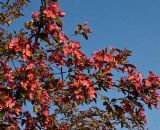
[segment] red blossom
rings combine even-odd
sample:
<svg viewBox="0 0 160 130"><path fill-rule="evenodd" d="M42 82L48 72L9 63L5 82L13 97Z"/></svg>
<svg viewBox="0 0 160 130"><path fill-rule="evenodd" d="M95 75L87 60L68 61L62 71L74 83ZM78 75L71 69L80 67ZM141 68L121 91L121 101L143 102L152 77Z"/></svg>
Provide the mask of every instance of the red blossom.
<svg viewBox="0 0 160 130"><path fill-rule="evenodd" d="M38 12L33 12L32 15L33 20L34 19L38 19L40 15Z"/></svg>

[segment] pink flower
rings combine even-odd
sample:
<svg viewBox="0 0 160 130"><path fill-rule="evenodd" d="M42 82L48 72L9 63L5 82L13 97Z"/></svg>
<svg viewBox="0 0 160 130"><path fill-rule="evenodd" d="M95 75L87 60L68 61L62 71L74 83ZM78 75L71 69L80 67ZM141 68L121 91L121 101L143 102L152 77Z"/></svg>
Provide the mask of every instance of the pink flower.
<svg viewBox="0 0 160 130"><path fill-rule="evenodd" d="M84 23L84 26L87 26L88 24L88 22L86 20Z"/></svg>
<svg viewBox="0 0 160 130"><path fill-rule="evenodd" d="M59 8L58 3L56 2L54 2L50 4L48 8L48 9L52 10L52 11L60 9Z"/></svg>
<svg viewBox="0 0 160 130"><path fill-rule="evenodd" d="M38 19L39 17L39 13L37 12L33 12L32 15L33 20L34 19Z"/></svg>
<svg viewBox="0 0 160 130"><path fill-rule="evenodd" d="M144 108L139 108L137 112L138 116L145 121L143 122L146 123L147 123L147 118L144 113Z"/></svg>
<svg viewBox="0 0 160 130"><path fill-rule="evenodd" d="M92 33L94 31L91 29L86 30L89 32L87 33Z"/></svg>
<svg viewBox="0 0 160 130"><path fill-rule="evenodd" d="M26 66L26 70L31 70L35 65L35 61L32 61Z"/></svg>
<svg viewBox="0 0 160 130"><path fill-rule="evenodd" d="M61 11L60 10L59 15L60 17L64 17L65 15L65 13Z"/></svg>
<svg viewBox="0 0 160 130"><path fill-rule="evenodd" d="M46 111L43 111L43 115L46 116L50 115L49 114L48 110L44 110Z"/></svg>
<svg viewBox="0 0 160 130"><path fill-rule="evenodd" d="M133 113L133 107L126 101L123 101L121 102L122 108L126 111L124 112Z"/></svg>
<svg viewBox="0 0 160 130"><path fill-rule="evenodd" d="M30 46L31 45L27 44L25 50L26 48L25 52L26 56L30 57L31 53L32 53L31 50Z"/></svg>
<svg viewBox="0 0 160 130"><path fill-rule="evenodd" d="M12 39L10 43L9 44L9 49L14 49L16 51L20 50L19 49L18 44L19 46L19 41L17 37L16 39Z"/></svg>
<svg viewBox="0 0 160 130"><path fill-rule="evenodd" d="M48 9L44 10L43 13L49 18L53 18L54 20L57 16L50 10L46 10Z"/></svg>
<svg viewBox="0 0 160 130"><path fill-rule="evenodd" d="M6 101L6 107L11 108L13 108L15 104L13 101L13 99L10 99Z"/></svg>

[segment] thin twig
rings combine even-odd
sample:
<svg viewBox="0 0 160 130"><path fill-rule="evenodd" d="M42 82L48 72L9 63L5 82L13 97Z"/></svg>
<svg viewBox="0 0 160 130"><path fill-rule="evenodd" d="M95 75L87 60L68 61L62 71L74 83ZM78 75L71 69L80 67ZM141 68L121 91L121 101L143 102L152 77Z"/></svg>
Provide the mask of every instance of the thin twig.
<svg viewBox="0 0 160 130"><path fill-rule="evenodd" d="M61 75L62 81L64 81L63 74L63 68L61 66Z"/></svg>
<svg viewBox="0 0 160 130"><path fill-rule="evenodd" d="M14 63L13 58L11 61L14 67L16 73L18 74L18 70L17 72L16 67Z"/></svg>

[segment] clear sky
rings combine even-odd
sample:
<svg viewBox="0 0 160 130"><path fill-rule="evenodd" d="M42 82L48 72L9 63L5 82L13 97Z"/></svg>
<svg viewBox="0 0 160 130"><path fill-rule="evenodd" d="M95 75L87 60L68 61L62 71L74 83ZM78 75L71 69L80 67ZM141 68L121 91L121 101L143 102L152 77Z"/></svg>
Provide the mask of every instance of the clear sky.
<svg viewBox="0 0 160 130"><path fill-rule="evenodd" d="M68 34L71 34L74 30L75 25L78 23L83 23L83 21L88 21L90 26L93 30L93 32L90 36L88 41L81 40L82 47L87 54L91 54L95 50L109 46L122 49L126 48L132 50L132 57L128 60L132 63L136 65L138 70L142 72L144 75L148 75L148 71L150 70L160 76L160 0L64 0L60 0L61 7L63 8L66 13L66 16L64 20L65 26L64 28ZM148 126L149 130L160 130L160 109L158 110L153 109L152 111L148 110L146 112L148 116Z"/></svg>
<svg viewBox="0 0 160 130"><path fill-rule="evenodd" d="M113 47L123 49L128 48L133 52L131 57L130 57L129 61L137 66L137 69L141 72L147 77L149 69L158 75L160 75L160 0L59 0L60 5L66 13L66 17L63 19L64 23L64 30L67 35L72 35L75 29L76 24L86 21L90 22L88 26L92 28L93 32L90 36L88 41L80 38L82 49L89 55L94 51L98 49L102 49L106 47ZM152 111L148 110L146 112L148 116L148 126L149 130L160 130L160 109L158 110L153 109ZM35 11L39 4L37 2L41 0L34 0L32 3L32 7L25 10L25 14L28 16L33 10ZM22 23L21 20L14 28L19 28ZM23 19L29 19L30 17L26 17ZM74 40L78 38L73 37Z"/></svg>

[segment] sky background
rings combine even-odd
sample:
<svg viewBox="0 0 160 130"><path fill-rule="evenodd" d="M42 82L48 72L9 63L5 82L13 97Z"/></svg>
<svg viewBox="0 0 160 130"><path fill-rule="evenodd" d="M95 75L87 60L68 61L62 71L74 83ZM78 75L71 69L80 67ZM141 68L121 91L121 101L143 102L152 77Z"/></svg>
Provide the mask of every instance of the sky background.
<svg viewBox="0 0 160 130"><path fill-rule="evenodd" d="M64 23L64 32L69 36L73 34L75 30L76 25L85 21L89 21L89 27L92 28L93 32L89 37L89 40L87 41L81 38L71 37L72 39L79 40L81 43L83 51L89 55L93 53L94 50L103 49L107 47L113 47L121 49L125 49L126 48L132 50L132 55L129 59L130 63L136 64L137 69L141 72L146 76L148 75L148 71L152 70L155 74L160 75L160 0L59 0L59 4L63 9L66 14L65 18L63 19ZM150 130L156 130L160 129L160 109L158 110L153 109L152 111L145 109L148 116L148 123L147 127ZM27 19L30 20L30 15L32 11L36 11L38 7L40 0L33 0L30 6L24 10L25 17L19 21L17 21L11 29L18 29L22 28L23 21Z"/></svg>

